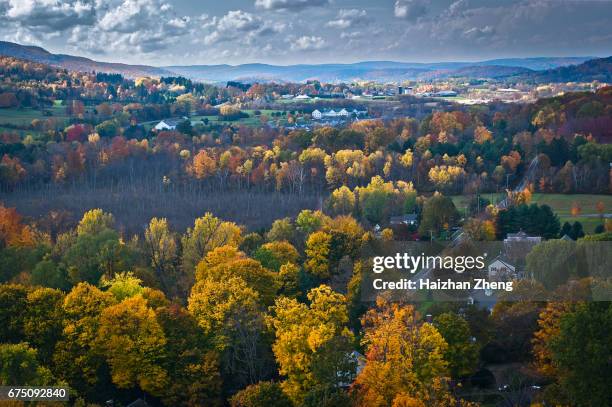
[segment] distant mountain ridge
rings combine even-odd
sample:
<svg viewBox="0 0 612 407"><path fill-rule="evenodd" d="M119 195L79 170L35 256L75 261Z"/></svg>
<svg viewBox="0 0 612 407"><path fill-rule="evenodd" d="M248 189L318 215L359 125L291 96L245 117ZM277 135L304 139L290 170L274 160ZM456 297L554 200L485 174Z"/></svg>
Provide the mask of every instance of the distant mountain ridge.
<svg viewBox="0 0 612 407"><path fill-rule="evenodd" d="M586 61L580 65L563 66L538 72L534 71L518 75L517 79L530 82L537 83L564 82L585 82L598 81L608 83L612 83L612 55L611 57L594 59Z"/></svg>
<svg viewBox="0 0 612 407"><path fill-rule="evenodd" d="M0 55L15 57L66 69L76 71L91 72L91 71L111 73L120 73L127 77L132 78L143 76L168 76L173 74L162 68L155 67L144 65L134 65L119 63L111 63L95 61L88 58L62 54L53 54L40 47L34 46L27 46L5 41L0 41Z"/></svg>
<svg viewBox="0 0 612 407"><path fill-rule="evenodd" d="M453 77L468 76L482 78L495 78L523 74L549 66L557 67L572 64L580 64L591 57L565 57L563 58L528 58L524 59L516 58L506 60L502 59L478 62L455 62L421 63L382 61L370 61L347 64L337 64L295 65L283 66L263 64L167 66L163 68L191 78L203 81L220 82L231 80L251 81L256 80L272 80L302 82L311 79L315 79L327 82L363 80L394 81L423 79L427 80Z"/></svg>
<svg viewBox="0 0 612 407"><path fill-rule="evenodd" d="M120 73L129 78L144 76L184 76L194 80L212 82L224 82L232 80L245 81L270 81L303 82L310 79L315 79L326 82L349 82L359 80L371 80L385 82L408 80L432 80L454 77L511 79L537 81L550 77L559 80L566 77L609 78L609 71L605 71L606 63L600 64L590 61L593 57L549 57L496 59L477 62L447 62L425 63L385 61L370 61L342 64L303 64L283 66L258 63L235 65L182 65L159 67L144 65L102 62L83 57L51 53L41 47L20 45L12 42L0 41L0 55L15 57L76 71ZM605 69L603 75L593 71L598 67ZM592 64L582 68L586 60Z"/></svg>

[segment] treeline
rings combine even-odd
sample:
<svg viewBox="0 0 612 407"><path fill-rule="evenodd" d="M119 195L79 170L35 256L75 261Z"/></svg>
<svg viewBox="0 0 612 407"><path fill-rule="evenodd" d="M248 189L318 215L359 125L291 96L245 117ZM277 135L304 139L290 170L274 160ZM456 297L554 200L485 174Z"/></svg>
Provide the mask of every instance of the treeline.
<svg viewBox="0 0 612 407"><path fill-rule="evenodd" d="M393 303L379 297L375 305L362 301L360 280L368 265L363 254L373 253L395 235L389 228L377 235L367 231L351 216L331 217L317 211L303 211L295 218L278 219L266 233L247 233L238 225L205 213L182 235L175 233L165 219L153 218L141 234L130 238L115 230L113 215L100 210L89 210L73 229L48 231L25 223L14 209L0 208L0 385L68 385L76 405L100 404L112 399L117 404L126 404L144 395L153 405L312 406L376 406L409 405L443 407L476 405L481 391L515 380L518 384L507 397L527 397L534 402L587 406L606 404L610 374L604 354L609 351L610 303L574 302L588 297L601 282L567 274L565 279L517 282L515 291L502 297L491 313L478 306L459 303L419 304ZM441 209L453 210L441 194L425 201L422 221L445 225ZM483 366L497 363L534 363L539 374L506 373L496 378ZM536 293L556 299L548 303L524 301ZM548 384L542 392L533 393L531 385ZM372 186L361 195L375 194Z"/></svg>
<svg viewBox="0 0 612 407"><path fill-rule="evenodd" d="M500 191L518 181L533 157L538 156L539 162L532 189L539 192L586 193L609 193L610 183L608 163L612 154L610 144L598 144L593 138L577 135L569 140L545 131L517 133L512 139L495 137L486 127L479 125L469 129L455 120L461 112L436 113L418 130L412 119L398 119L388 123L379 120L359 121L344 129L325 127L310 131L297 130L287 132L271 128L228 127L220 131L207 132L202 126L187 126L180 128L185 132L163 131L151 135L141 126L130 124L128 111L126 106L118 116L94 126L87 124L73 124L60 133L54 133L47 142L29 137L24 139L4 134L0 151L3 155L0 176L4 191L22 184L46 182L77 182L95 175L102 180L107 168L131 167L136 159L146 164L158 162L160 157L169 161L174 169L166 174L173 182L217 185L221 190L253 187L300 193L307 189L318 191L336 188L343 185L351 187L362 185L374 176L380 176L389 181L402 180L413 182L419 190L428 191L440 190L448 193L493 192ZM463 130L449 131L458 126ZM440 130L438 121L445 123Z"/></svg>

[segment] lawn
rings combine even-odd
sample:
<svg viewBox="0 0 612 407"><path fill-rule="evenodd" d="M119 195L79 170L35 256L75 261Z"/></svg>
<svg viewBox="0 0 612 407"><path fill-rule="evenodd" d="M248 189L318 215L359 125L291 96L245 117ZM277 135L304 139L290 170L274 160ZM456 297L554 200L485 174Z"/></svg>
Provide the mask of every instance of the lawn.
<svg viewBox="0 0 612 407"><path fill-rule="evenodd" d="M592 232L601 222L596 206L598 202L603 202L604 206L604 213L612 214L612 195L576 194L548 194L534 193L531 201L540 205L545 204L551 207L559 217L562 224L567 221L571 223L578 221L582 224L586 232ZM579 216L573 217L570 212L575 203L581 208Z"/></svg>
<svg viewBox="0 0 612 407"><path fill-rule="evenodd" d="M612 214L612 195L578 194L553 194L533 193L531 202L540 205L549 205L559 217L562 225L566 221L571 223L578 221L582 224L586 232L592 232L601 222L596 206L599 201L603 202L605 208L604 212L608 214ZM463 214L468 204L470 197L464 195L452 196L454 203L458 210ZM482 194L482 197L487 199L494 203L504 198L505 194ZM571 215L571 210L575 203L581 208L579 215L575 217Z"/></svg>
<svg viewBox="0 0 612 407"><path fill-rule="evenodd" d="M9 124L17 126L27 126L31 124L32 120L37 119L44 120L50 118L54 118L58 120L67 120L64 106L55 103L52 107L44 109L51 112L52 116L45 116L42 110L29 108L4 108L0 109L0 124Z"/></svg>

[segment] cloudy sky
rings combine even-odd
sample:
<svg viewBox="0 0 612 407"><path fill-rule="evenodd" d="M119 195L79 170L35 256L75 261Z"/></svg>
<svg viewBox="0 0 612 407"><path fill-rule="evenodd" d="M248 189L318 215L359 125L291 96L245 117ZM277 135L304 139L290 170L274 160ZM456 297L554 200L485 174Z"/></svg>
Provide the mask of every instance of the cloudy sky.
<svg viewBox="0 0 612 407"><path fill-rule="evenodd" d="M612 55L612 0L346 0L4 0L0 0L0 39L42 46L52 52L87 56L98 60L157 65L239 63L261 62L279 64L345 62L372 60L422 61L479 60L499 57Z"/></svg>

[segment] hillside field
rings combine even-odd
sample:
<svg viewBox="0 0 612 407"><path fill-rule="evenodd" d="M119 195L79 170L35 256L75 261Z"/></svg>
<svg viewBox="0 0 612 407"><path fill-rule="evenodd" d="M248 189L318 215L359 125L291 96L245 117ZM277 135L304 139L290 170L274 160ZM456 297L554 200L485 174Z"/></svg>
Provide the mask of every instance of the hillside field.
<svg viewBox="0 0 612 407"><path fill-rule="evenodd" d="M534 193L531 202L540 205L546 204L552 208L555 213L559 216L561 224L568 222L572 223L578 221L583 225L585 232L592 232L601 222L596 206L598 202L603 202L605 214L612 214L612 195L578 194L554 194ZM465 211L470 197L465 195L452 196L456 208L463 214ZM495 203L504 198L502 194L482 194L483 197ZM580 214L575 217L571 215L571 210L575 203L581 208Z"/></svg>

